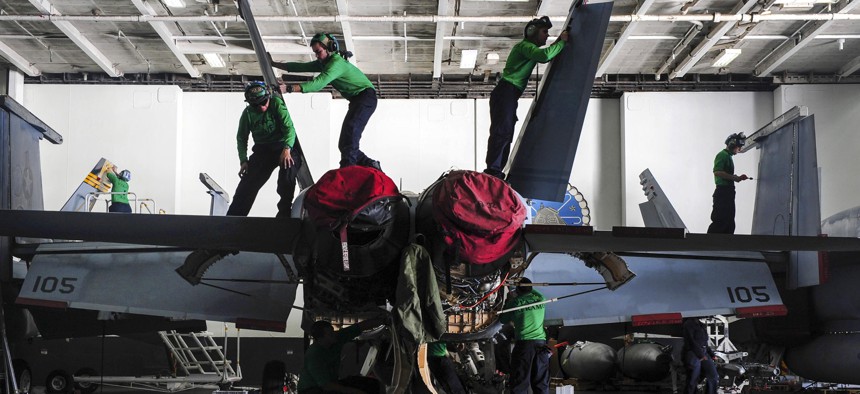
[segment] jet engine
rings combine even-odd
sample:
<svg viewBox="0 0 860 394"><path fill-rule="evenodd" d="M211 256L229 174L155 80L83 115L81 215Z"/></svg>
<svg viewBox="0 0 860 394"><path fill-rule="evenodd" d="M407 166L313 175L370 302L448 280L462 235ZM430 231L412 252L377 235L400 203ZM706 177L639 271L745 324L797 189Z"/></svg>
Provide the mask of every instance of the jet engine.
<svg viewBox="0 0 860 394"><path fill-rule="evenodd" d="M445 174L420 195L416 208L416 232L420 241L430 253L440 290L443 308L448 320L448 333L445 340L463 341L490 337L498 330L496 313L503 305L503 287L510 273L510 260L522 247L522 228L527 213L519 195L503 181L487 174L470 171L452 171Z"/></svg>
<svg viewBox="0 0 860 394"><path fill-rule="evenodd" d="M409 239L409 207L392 180L380 171L362 166L353 166L329 171L297 201L302 203L297 212L302 212L302 234L294 254L295 261L304 278L305 308L311 308L318 316L332 312L337 314L376 310L378 306L394 299L400 256Z"/></svg>

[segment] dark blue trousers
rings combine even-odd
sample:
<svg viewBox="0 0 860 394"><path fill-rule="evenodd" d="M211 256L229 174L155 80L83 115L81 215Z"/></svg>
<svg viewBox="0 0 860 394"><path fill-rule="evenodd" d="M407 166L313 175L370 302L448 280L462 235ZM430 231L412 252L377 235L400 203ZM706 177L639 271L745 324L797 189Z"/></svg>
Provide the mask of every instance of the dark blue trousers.
<svg viewBox="0 0 860 394"><path fill-rule="evenodd" d="M711 223L706 233L734 234L735 229L735 215L736 211L735 200L735 187L732 185L722 185L717 186L713 194L713 207L711 215Z"/></svg>
<svg viewBox="0 0 860 394"><path fill-rule="evenodd" d="M707 394L716 394L719 377L714 361L708 357L706 360L699 360L692 351L687 351L685 357L685 364L687 368L688 376L685 394L696 394L698 382L701 376L704 375L706 379L706 390Z"/></svg>
<svg viewBox="0 0 860 394"><path fill-rule="evenodd" d="M447 394L466 394L466 392L458 376L457 376L455 367L453 363L448 357L428 356L427 359L429 368L434 377L443 385L443 388Z"/></svg>
<svg viewBox="0 0 860 394"><path fill-rule="evenodd" d="M116 213L131 213L133 212L129 204L128 203L112 202L110 206L109 207L109 212Z"/></svg>
<svg viewBox="0 0 860 394"><path fill-rule="evenodd" d="M500 175L507 163L514 134L515 125L518 119L516 115L518 100L523 93L518 88L505 80L501 80L492 91L490 98L490 115L491 121L486 160L487 172L496 175Z"/></svg>
<svg viewBox="0 0 860 394"><path fill-rule="evenodd" d="M546 342L543 340L520 340L515 343L511 356L511 370L510 378L508 385L512 394L528 393L528 388L531 387L533 394L548 394L549 390L549 362L552 354L550 350L546 348Z"/></svg>
<svg viewBox="0 0 860 394"><path fill-rule="evenodd" d="M252 148L253 153L249 158L247 171L241 179L234 195L233 200L226 214L228 216L247 216L250 211L260 189L268 181L274 169L278 168L277 192L280 197L277 217L284 217L289 218L291 213L291 206L294 196L298 171L302 164L301 159L301 148L297 142L291 151L294 161L294 165L286 169L279 165L279 160L283 147L278 143L276 144L257 144Z"/></svg>
<svg viewBox="0 0 860 394"><path fill-rule="evenodd" d="M373 161L360 150L360 140L363 132L371 116L375 112L377 105L377 99L375 90L369 87L357 95L349 99L348 111L345 117L342 127L338 143L338 147L341 153L340 168L352 165L367 165Z"/></svg>

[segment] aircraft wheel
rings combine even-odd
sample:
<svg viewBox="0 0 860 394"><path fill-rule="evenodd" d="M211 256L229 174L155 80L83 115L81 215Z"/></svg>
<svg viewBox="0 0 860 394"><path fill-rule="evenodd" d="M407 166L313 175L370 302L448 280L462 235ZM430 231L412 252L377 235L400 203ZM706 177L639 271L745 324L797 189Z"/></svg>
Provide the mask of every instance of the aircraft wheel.
<svg viewBox="0 0 860 394"><path fill-rule="evenodd" d="M286 372L286 368L284 363L280 361L273 361L266 362L263 372L262 384L261 389L261 394L284 394L284 389Z"/></svg>
<svg viewBox="0 0 860 394"><path fill-rule="evenodd" d="M62 394L71 392L72 388L72 383L73 381L71 375L67 372L63 370L55 370L47 375L45 386L48 394Z"/></svg>
<svg viewBox="0 0 860 394"><path fill-rule="evenodd" d="M21 359L15 359L13 362L13 368L17 385L20 393L25 394L30 392L32 384L32 373L27 363ZM3 384L1 390L5 393L5 384Z"/></svg>
<svg viewBox="0 0 860 394"><path fill-rule="evenodd" d="M87 382L81 382L77 381L76 377L94 377L99 375L94 369L90 368L82 368L76 372L73 378L74 380L74 388L80 391L81 394L90 394L96 391L99 385L97 383Z"/></svg>

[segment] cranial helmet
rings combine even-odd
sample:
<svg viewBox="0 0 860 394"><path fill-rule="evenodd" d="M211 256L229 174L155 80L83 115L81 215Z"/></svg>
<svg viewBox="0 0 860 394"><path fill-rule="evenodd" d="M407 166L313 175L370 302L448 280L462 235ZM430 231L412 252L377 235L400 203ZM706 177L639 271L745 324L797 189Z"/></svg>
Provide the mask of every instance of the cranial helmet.
<svg viewBox="0 0 860 394"><path fill-rule="evenodd" d="M131 172L128 170L124 170L120 172L119 177L127 182L131 180Z"/></svg>
<svg viewBox="0 0 860 394"><path fill-rule="evenodd" d="M340 50L338 41L335 37L328 33L322 32L324 33L319 33L313 36L310 43L311 47L314 43L318 43L326 49L329 53L338 52Z"/></svg>
<svg viewBox="0 0 860 394"><path fill-rule="evenodd" d="M245 101L252 105L260 105L265 103L270 97L270 93L266 86L264 82L258 81L252 81L246 86L244 96L245 94Z"/></svg>
<svg viewBox="0 0 860 394"><path fill-rule="evenodd" d="M534 19L527 23L524 29L524 38L529 38L533 36L540 28L552 28L552 24L548 16L542 16L542 17Z"/></svg>
<svg viewBox="0 0 860 394"><path fill-rule="evenodd" d="M742 147L745 145L745 141L747 137L742 133L734 133L729 136L725 141L726 146L733 146Z"/></svg>

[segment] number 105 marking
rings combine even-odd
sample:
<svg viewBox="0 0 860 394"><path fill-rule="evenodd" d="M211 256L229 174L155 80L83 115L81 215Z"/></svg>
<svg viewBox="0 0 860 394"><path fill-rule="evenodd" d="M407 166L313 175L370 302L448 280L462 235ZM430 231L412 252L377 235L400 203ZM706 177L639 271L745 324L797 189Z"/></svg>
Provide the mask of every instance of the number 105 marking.
<svg viewBox="0 0 860 394"><path fill-rule="evenodd" d="M731 303L748 303L754 300L758 302L767 302L771 299L770 295L766 292L767 288L766 286L753 286L751 287L726 287L727 292Z"/></svg>
<svg viewBox="0 0 860 394"><path fill-rule="evenodd" d="M45 277L37 276L32 289L33 292L51 293L59 291L59 293L66 294L73 292L75 289L74 283L79 279L72 277L65 277L61 278L50 276Z"/></svg>

